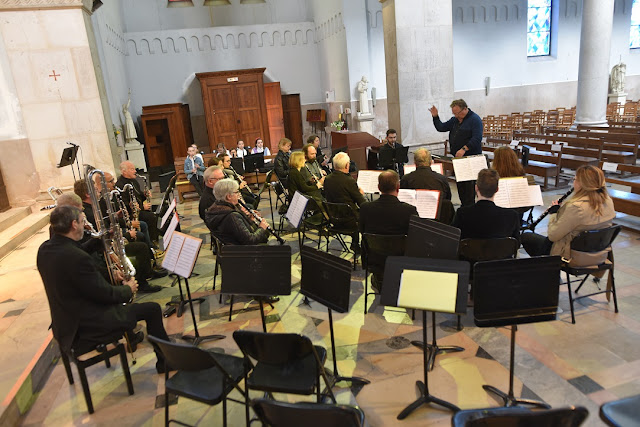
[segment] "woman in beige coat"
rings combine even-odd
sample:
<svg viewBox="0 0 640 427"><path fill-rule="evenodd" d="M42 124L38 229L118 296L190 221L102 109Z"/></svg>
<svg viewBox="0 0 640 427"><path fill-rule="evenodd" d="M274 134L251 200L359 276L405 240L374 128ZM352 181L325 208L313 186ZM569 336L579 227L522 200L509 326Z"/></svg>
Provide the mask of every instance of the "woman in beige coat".
<svg viewBox="0 0 640 427"><path fill-rule="evenodd" d="M559 255L566 259L571 259L570 243L581 231L599 229L611 226L615 215L613 203L607 192L604 174L601 169L588 165L578 168L573 184L574 192L570 198L550 216L548 228L548 237L533 233L523 233L521 240L524 248L530 256L549 255Z"/></svg>

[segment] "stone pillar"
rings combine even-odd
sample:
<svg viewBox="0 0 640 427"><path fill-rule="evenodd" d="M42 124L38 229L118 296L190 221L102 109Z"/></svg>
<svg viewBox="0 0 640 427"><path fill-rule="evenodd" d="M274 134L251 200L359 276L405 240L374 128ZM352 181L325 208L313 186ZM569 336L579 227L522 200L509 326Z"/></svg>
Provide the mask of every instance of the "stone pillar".
<svg viewBox="0 0 640 427"><path fill-rule="evenodd" d="M107 171L114 171L114 163L109 140L109 129L101 101L98 79L92 55L93 44L93 32L89 18L93 0L3 0L0 4L0 29L19 103L27 142L39 182L40 193L45 195L48 187L68 188L74 183L71 167L56 168L63 150L70 142L81 146L80 161ZM8 147L0 146L0 158L13 155ZM15 161L25 160L14 156Z"/></svg>
<svg viewBox="0 0 640 427"><path fill-rule="evenodd" d="M435 130L428 108L433 104L440 110L442 119L448 118L450 103L453 99L453 61L452 0L431 1L415 0L381 0L383 17L389 127L397 129L399 140L405 145L414 145L443 140L447 137Z"/></svg>
<svg viewBox="0 0 640 427"><path fill-rule="evenodd" d="M607 123L606 116L606 107L608 88L610 51L612 31L614 0L583 0L581 35L580 40L580 48L577 101L575 125L581 124L592 125L602 125Z"/></svg>

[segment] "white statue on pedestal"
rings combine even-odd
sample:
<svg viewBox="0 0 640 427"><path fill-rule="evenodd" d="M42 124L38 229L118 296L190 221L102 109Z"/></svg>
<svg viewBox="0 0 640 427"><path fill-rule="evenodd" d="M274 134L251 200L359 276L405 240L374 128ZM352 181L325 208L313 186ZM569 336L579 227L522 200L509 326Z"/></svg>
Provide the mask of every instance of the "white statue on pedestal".
<svg viewBox="0 0 640 427"><path fill-rule="evenodd" d="M370 114L369 109L367 92L368 86L368 81L366 77L362 76L361 80L357 83L357 89L359 93L359 99L360 115L366 115Z"/></svg>
<svg viewBox="0 0 640 427"><path fill-rule="evenodd" d="M625 86L626 64L621 62L612 68L610 80L611 82L611 94L620 94L624 93Z"/></svg>
<svg viewBox="0 0 640 427"><path fill-rule="evenodd" d="M129 89L129 93L128 102L122 106L122 109L125 120L124 129L124 137L126 145L140 145L140 142L136 140L137 134L131 114L129 110L131 100L130 97L131 93L131 89Z"/></svg>

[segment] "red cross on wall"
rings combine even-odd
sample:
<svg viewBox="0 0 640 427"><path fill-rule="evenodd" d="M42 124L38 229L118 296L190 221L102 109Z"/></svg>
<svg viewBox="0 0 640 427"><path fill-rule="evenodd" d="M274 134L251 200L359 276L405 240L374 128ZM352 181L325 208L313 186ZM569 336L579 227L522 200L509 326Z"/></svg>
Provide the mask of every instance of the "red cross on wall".
<svg viewBox="0 0 640 427"><path fill-rule="evenodd" d="M55 70L52 70L52 74L48 76L50 77L54 77L55 81L57 81L57 77L61 76L60 75L55 73Z"/></svg>

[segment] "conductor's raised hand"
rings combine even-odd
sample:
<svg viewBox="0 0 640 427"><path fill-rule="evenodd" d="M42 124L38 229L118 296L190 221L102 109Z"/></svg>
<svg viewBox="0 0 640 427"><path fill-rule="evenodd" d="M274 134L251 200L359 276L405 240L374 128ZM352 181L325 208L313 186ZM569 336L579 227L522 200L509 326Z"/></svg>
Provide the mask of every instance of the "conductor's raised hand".
<svg viewBox="0 0 640 427"><path fill-rule="evenodd" d="M432 116L432 117L436 117L440 114L438 114L438 110L433 104L432 106L429 110Z"/></svg>

